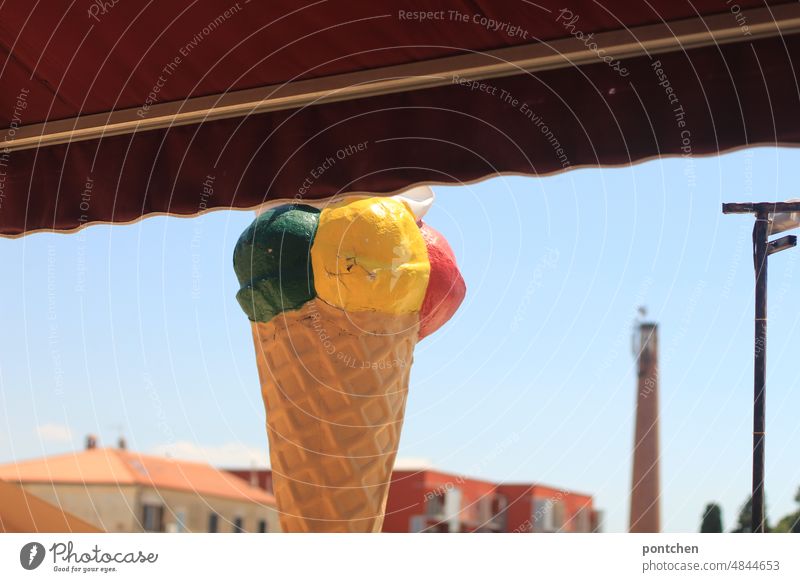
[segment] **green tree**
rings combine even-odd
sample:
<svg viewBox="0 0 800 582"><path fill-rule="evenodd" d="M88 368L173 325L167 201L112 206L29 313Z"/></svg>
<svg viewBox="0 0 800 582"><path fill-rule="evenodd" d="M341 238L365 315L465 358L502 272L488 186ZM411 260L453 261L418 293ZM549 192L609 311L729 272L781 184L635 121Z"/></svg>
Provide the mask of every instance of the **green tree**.
<svg viewBox="0 0 800 582"><path fill-rule="evenodd" d="M774 531L777 533L800 533L800 510L785 516L776 524Z"/></svg>
<svg viewBox="0 0 800 582"><path fill-rule="evenodd" d="M751 533L752 507L752 497L749 497L741 509L738 518L736 528L732 529L732 533ZM765 498L764 517L765 532L770 532L771 530L768 520L766 504L766 500Z"/></svg>
<svg viewBox="0 0 800 582"><path fill-rule="evenodd" d="M783 517L776 526L775 531L783 533L800 533L800 507L797 510ZM795 501L800 505L800 487L795 497Z"/></svg>
<svg viewBox="0 0 800 582"><path fill-rule="evenodd" d="M702 533L722 533L723 531L721 507L716 503L709 503L706 507L703 516L700 531Z"/></svg>

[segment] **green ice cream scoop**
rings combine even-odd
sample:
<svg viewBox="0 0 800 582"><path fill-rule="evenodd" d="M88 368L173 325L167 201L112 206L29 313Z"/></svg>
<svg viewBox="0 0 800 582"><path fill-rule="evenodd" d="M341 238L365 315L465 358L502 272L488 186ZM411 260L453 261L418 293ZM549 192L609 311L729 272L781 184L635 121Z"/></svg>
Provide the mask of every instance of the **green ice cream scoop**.
<svg viewBox="0 0 800 582"><path fill-rule="evenodd" d="M251 321L267 322L282 311L296 309L316 296L310 257L310 249L319 221L319 210L307 205L289 204L273 208L258 216L252 224L243 232L235 246L233 260L234 268L241 287L237 295L238 302Z"/></svg>

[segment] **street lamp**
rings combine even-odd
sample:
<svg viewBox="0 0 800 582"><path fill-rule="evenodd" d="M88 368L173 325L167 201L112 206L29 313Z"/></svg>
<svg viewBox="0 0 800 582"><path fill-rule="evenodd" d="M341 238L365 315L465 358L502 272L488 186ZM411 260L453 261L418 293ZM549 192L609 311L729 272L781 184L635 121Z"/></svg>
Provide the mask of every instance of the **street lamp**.
<svg viewBox="0 0 800 582"><path fill-rule="evenodd" d="M722 205L723 214L754 214L756 219L753 231L753 252L755 275L755 326L754 349L754 392L753 443L751 515L751 531L761 533L765 532L764 507L765 412L766 386L767 288L767 276L768 256L797 245L797 236L789 235L769 241L769 236L791 229L800 227L800 200L793 201L773 203L727 203Z"/></svg>

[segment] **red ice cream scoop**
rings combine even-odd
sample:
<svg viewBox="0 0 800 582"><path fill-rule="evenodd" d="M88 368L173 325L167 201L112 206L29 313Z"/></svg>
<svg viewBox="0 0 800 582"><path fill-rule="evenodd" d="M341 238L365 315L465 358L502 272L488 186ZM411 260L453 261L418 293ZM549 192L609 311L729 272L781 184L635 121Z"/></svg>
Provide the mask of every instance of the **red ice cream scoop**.
<svg viewBox="0 0 800 582"><path fill-rule="evenodd" d="M430 277L420 312L420 322L419 339L426 337L437 330L453 316L465 297L466 287L457 265L453 251L444 236L436 230L420 221L419 226L426 244L430 266Z"/></svg>

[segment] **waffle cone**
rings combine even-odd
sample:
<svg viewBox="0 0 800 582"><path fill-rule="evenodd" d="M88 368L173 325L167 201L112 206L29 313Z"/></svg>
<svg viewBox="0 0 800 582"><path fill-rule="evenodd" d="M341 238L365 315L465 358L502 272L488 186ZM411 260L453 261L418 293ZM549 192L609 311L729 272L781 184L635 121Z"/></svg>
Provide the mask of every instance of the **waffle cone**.
<svg viewBox="0 0 800 582"><path fill-rule="evenodd" d="M418 314L393 315L370 312L345 312L315 298L298 310L284 312L267 323L252 323L262 395L265 404L273 481L283 532L376 532L381 530L392 470L398 447L404 415L413 352L418 336Z"/></svg>

